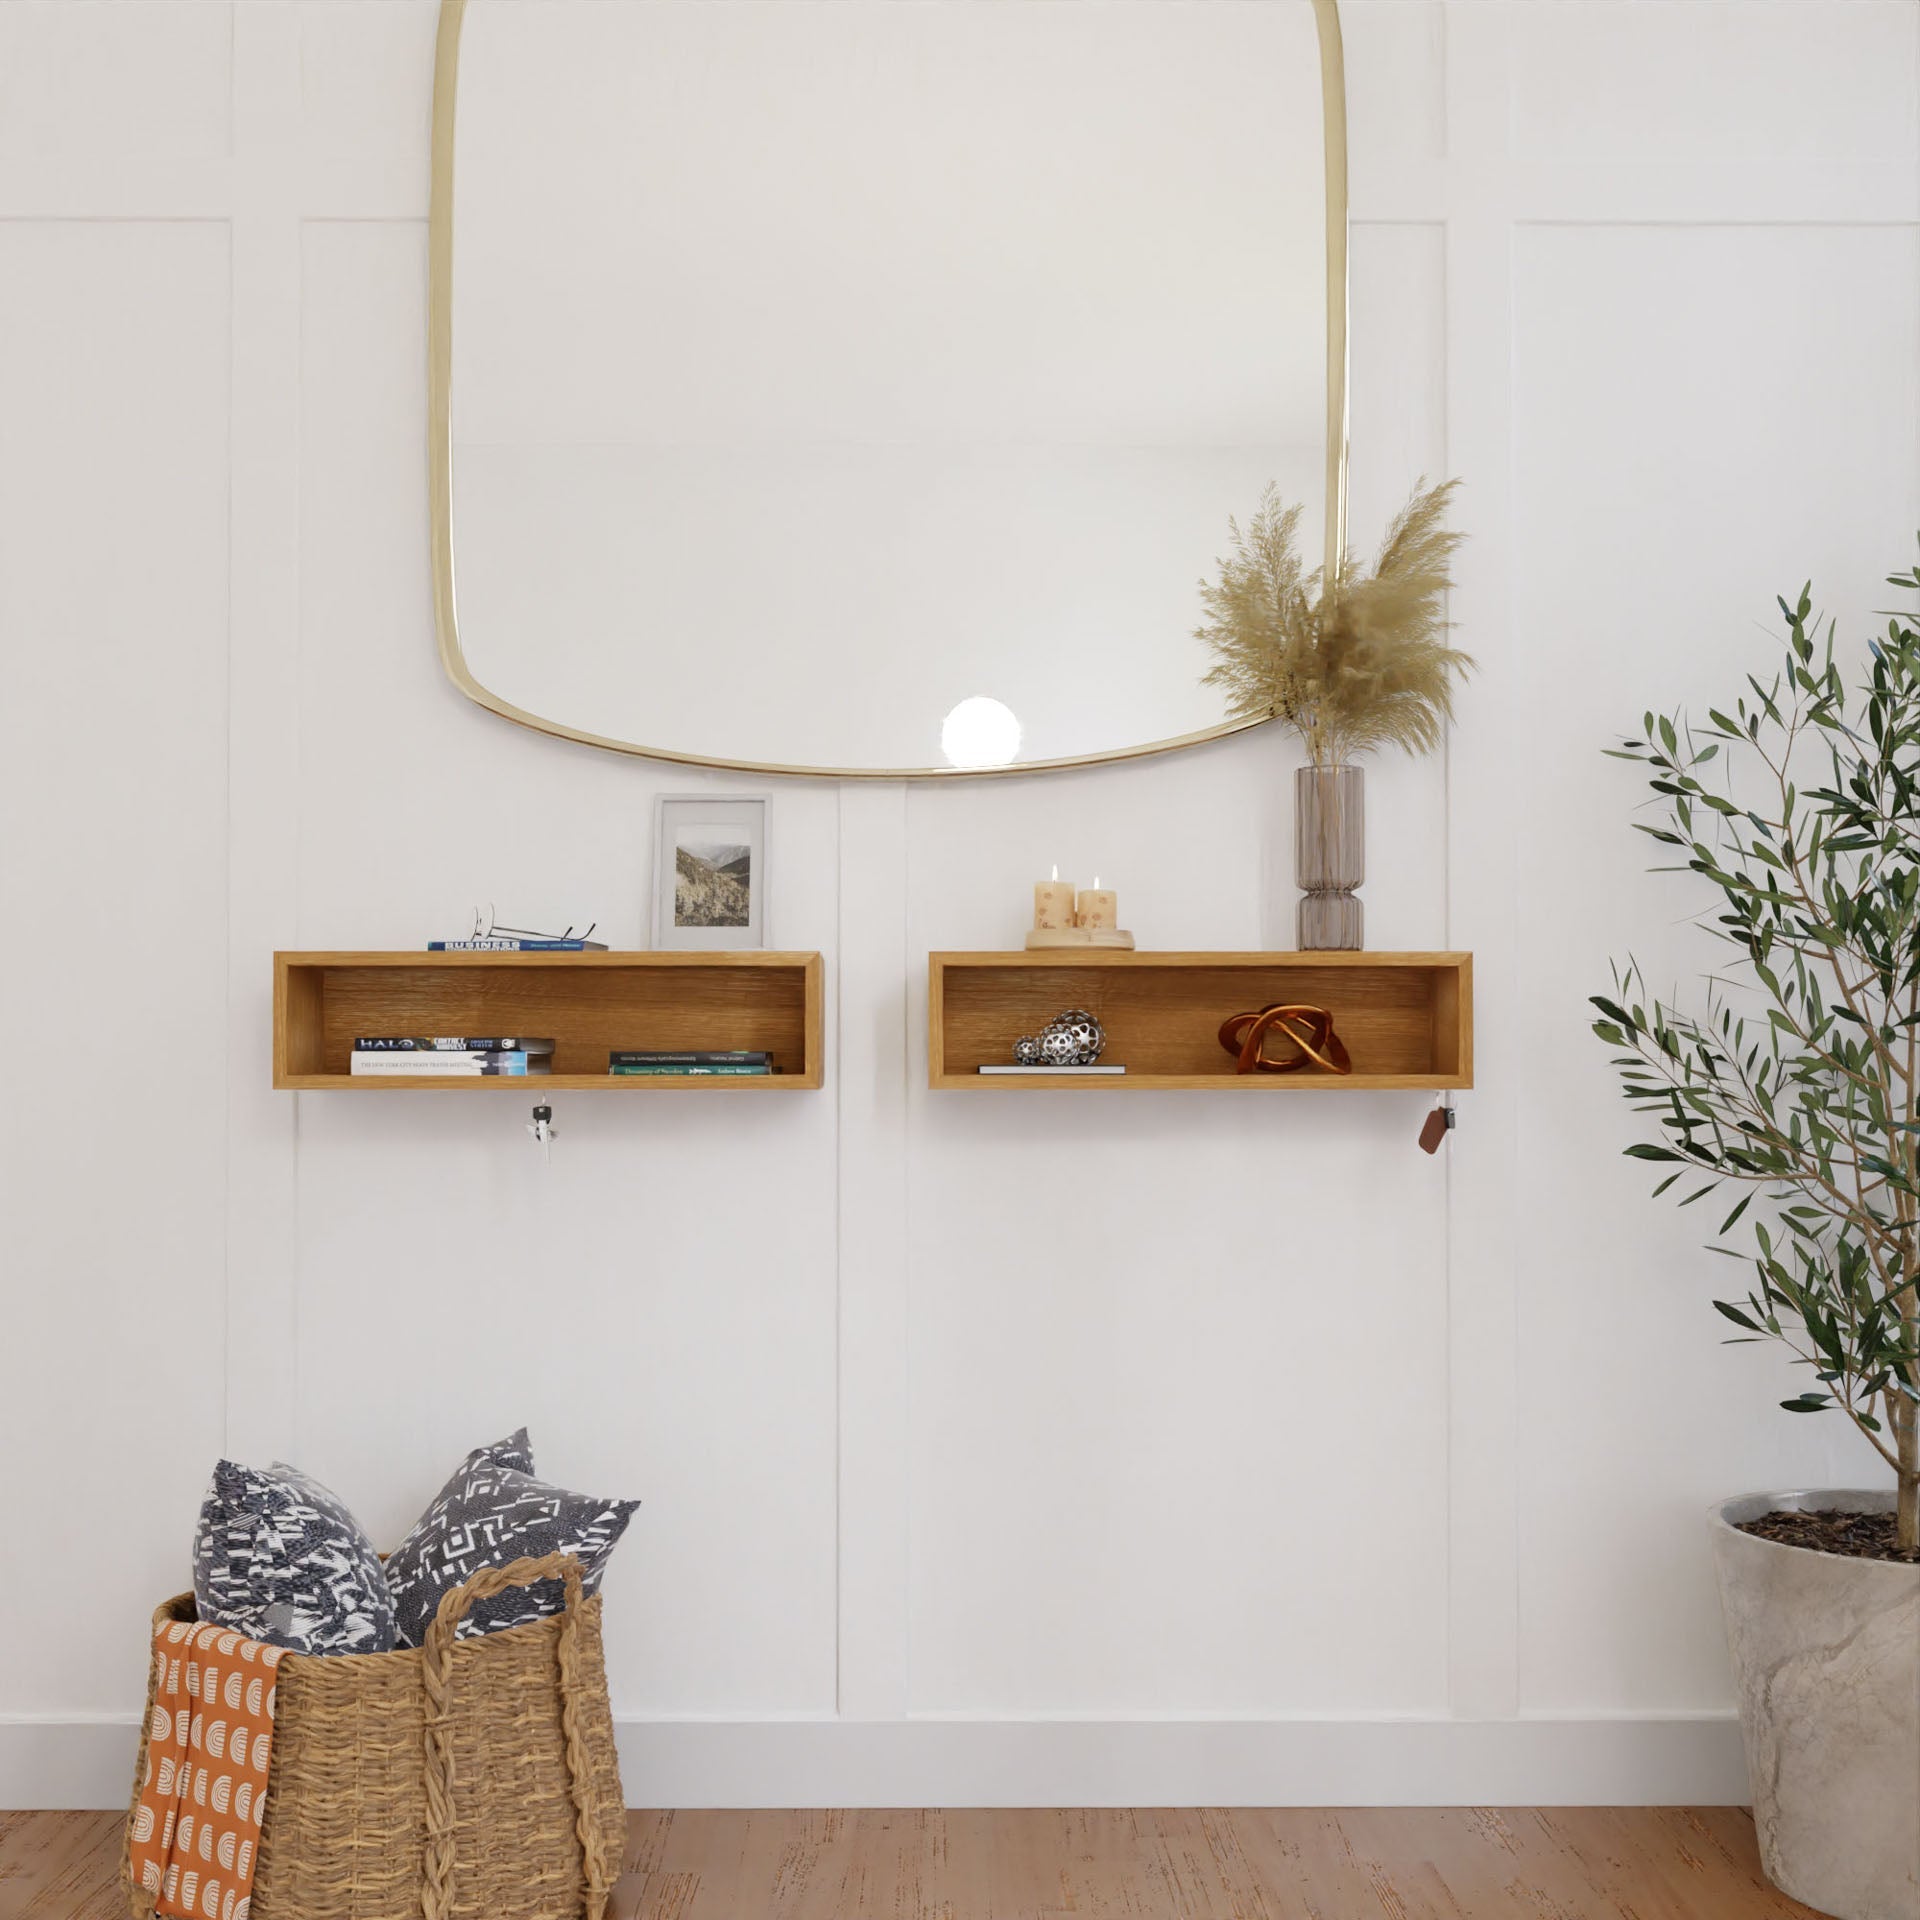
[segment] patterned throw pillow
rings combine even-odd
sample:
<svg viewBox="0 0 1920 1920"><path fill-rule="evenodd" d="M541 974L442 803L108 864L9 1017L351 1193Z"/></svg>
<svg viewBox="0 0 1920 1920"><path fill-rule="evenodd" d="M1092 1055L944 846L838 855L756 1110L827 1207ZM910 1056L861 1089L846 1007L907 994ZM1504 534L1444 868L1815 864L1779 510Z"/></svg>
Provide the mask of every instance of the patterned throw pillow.
<svg viewBox="0 0 1920 1920"><path fill-rule="evenodd" d="M396 1645L395 1609L377 1552L351 1513L327 1488L283 1462L263 1471L221 1460L201 1510L194 1545L194 1591L200 1619L300 1654L388 1652Z"/></svg>
<svg viewBox="0 0 1920 1920"><path fill-rule="evenodd" d="M468 1455L462 1467L481 1462L531 1475L535 1470L528 1431L523 1427L501 1441L478 1448Z"/></svg>
<svg viewBox="0 0 1920 1920"><path fill-rule="evenodd" d="M624 1532L638 1501L602 1499L565 1490L533 1477L524 1430L507 1441L470 1453L389 1560L386 1569L397 1612L400 1645L419 1646L444 1594L479 1569L558 1551L572 1553L581 1560L586 1591L597 1590L607 1557ZM462 1639L539 1619L564 1607L564 1588L556 1580L479 1601L463 1619L457 1634Z"/></svg>

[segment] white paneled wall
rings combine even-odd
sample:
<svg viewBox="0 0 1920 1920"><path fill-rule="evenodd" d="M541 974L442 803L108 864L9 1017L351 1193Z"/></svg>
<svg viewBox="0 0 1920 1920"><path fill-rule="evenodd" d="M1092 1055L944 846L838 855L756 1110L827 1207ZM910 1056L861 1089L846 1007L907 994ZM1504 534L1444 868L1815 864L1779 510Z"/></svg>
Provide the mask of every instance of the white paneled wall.
<svg viewBox="0 0 1920 1920"><path fill-rule="evenodd" d="M526 916L598 914L616 945L641 940L653 794L732 785L516 731L453 693L432 651L424 489L425 136L434 10L421 0L7 0L0 8L0 775L8 833L4 981L15 1072L4 1124L0 1421L18 1463L0 1497L0 1804L111 1804L130 1761L145 1609L180 1584L192 1513L213 1454L297 1457L392 1535L467 1447L525 1420L554 1475L646 1498L609 1586L610 1659L630 1797L648 1803L1650 1800L1742 1796L1700 1510L1731 1490L1868 1473L1838 1427L1777 1415L1778 1367L1719 1343L1693 1221L1650 1208L1583 1004L1627 945L1670 973L1689 965L1674 885L1641 874L1630 773L1597 750L1645 706L1711 693L1766 656L1772 596L1808 578L1856 626L1920 524L1920 10L1906 0L1348 0L1354 186L1354 522L1364 542L1420 472L1464 477L1460 619L1481 667L1446 758L1374 771L1368 900L1372 943L1475 950L1481 1081L1441 1157L1415 1152L1420 1098L936 1097L924 1091L925 952L1010 939L1022 882L1049 863L1116 876L1148 945L1238 946L1289 939L1287 750L1249 737L1164 760L955 789L780 784L773 815L773 937L828 957L829 1088L782 1102L562 1100L550 1169L500 1102L273 1095L267 1084L268 952L276 945L412 945L489 899Z"/></svg>
<svg viewBox="0 0 1920 1920"><path fill-rule="evenodd" d="M1920 436L1920 248L1913 225L1708 225L1521 228L1514 255L1515 497L1513 599L1517 686L1525 709L1546 720L1520 741L1515 775L1522 791L1555 793L1552 810L1522 809L1516 842L1527 885L1516 933L1521 1043L1533 1067L1519 1093L1518 1242L1545 1251L1519 1290L1522 1430L1565 1437L1520 1455L1522 1699L1551 1710L1603 1699L1624 1709L1715 1706L1722 1698L1718 1621L1707 1598L1694 1513L1668 1496L1677 1483L1707 1495L1740 1479L1777 1486L1813 1469L1802 1436L1755 1391L1771 1371L1742 1348L1707 1366L1673 1310L1698 1305L1700 1221L1644 1205L1645 1177L1619 1158L1606 1059L1552 982L1564 960L1621 948L1626 929L1656 982L1697 969L1703 949L1677 925L1688 890L1673 878L1647 879L1640 836L1615 829L1576 851L1566 844L1569 819L1617 817L1633 771L1594 755L1565 756L1552 716L1598 710L1628 726L1649 701L1709 703L1766 659L1775 619L1754 586L1793 595L1810 575L1825 607L1857 636L1874 630L1920 523L1914 456ZM1568 1195L1583 1195L1580 1233L1563 1235Z"/></svg>
<svg viewBox="0 0 1920 1920"><path fill-rule="evenodd" d="M221 1439L224 1347L225 715L228 245L218 223L0 222L0 633L6 637L0 716L0 818L6 819L4 996L15 1075L0 1127L5 1312L0 1344L0 1422L19 1468L1 1520L9 1623L48 1616L48 1579L110 1609L128 1581L179 1561L177 1504L118 1496L129 1446L144 1488L188 1487ZM42 1637L0 1632L0 1703L41 1712L121 1706L141 1667L140 1633L103 1694L96 1645L84 1632ZM123 1086L104 1096L101 1065L115 1046L134 1056Z"/></svg>

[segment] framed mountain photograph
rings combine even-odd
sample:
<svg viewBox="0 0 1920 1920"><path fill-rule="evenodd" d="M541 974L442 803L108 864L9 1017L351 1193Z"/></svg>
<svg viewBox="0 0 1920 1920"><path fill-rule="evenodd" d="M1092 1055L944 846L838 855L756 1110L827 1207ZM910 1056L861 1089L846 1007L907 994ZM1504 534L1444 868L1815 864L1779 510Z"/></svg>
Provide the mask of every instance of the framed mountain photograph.
<svg viewBox="0 0 1920 1920"><path fill-rule="evenodd" d="M764 908L766 877L767 801L763 797L719 799L662 795L656 801L654 886L652 913L655 948L762 948L767 945Z"/></svg>

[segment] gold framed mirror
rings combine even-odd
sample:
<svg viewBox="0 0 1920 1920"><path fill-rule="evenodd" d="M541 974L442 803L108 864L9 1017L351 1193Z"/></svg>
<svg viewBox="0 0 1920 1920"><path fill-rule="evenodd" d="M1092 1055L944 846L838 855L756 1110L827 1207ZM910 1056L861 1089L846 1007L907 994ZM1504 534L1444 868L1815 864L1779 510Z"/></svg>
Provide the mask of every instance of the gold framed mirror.
<svg viewBox="0 0 1920 1920"><path fill-rule="evenodd" d="M434 81L428 347L431 544L438 651L456 687L503 718L561 737L649 758L764 774L933 780L1049 770L1164 752L1245 729L1202 686L1196 585L1269 480L1305 505L1331 567L1344 550L1347 434L1346 125L1337 0L442 0Z"/></svg>

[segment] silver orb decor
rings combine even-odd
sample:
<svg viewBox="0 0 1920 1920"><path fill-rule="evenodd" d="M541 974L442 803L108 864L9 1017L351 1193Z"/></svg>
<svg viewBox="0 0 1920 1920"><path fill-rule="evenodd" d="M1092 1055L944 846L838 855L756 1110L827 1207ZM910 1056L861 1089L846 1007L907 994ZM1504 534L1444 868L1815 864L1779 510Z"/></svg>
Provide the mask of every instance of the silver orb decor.
<svg viewBox="0 0 1920 1920"><path fill-rule="evenodd" d="M1049 1025L1038 1037L1044 1066L1057 1068L1078 1065L1078 1050L1073 1036L1069 1031Z"/></svg>
<svg viewBox="0 0 1920 1920"><path fill-rule="evenodd" d="M1104 1049L1105 1037L1101 1024L1090 1012L1076 1009L1060 1013L1048 1024L1047 1032L1065 1032L1073 1042L1073 1057L1071 1064L1088 1067L1096 1063Z"/></svg>
<svg viewBox="0 0 1920 1920"><path fill-rule="evenodd" d="M1015 1065L1046 1068L1089 1067L1097 1062L1105 1046L1105 1034L1098 1020L1089 1012L1076 1009L1058 1014L1035 1035L1022 1036L1013 1043L1012 1055Z"/></svg>

